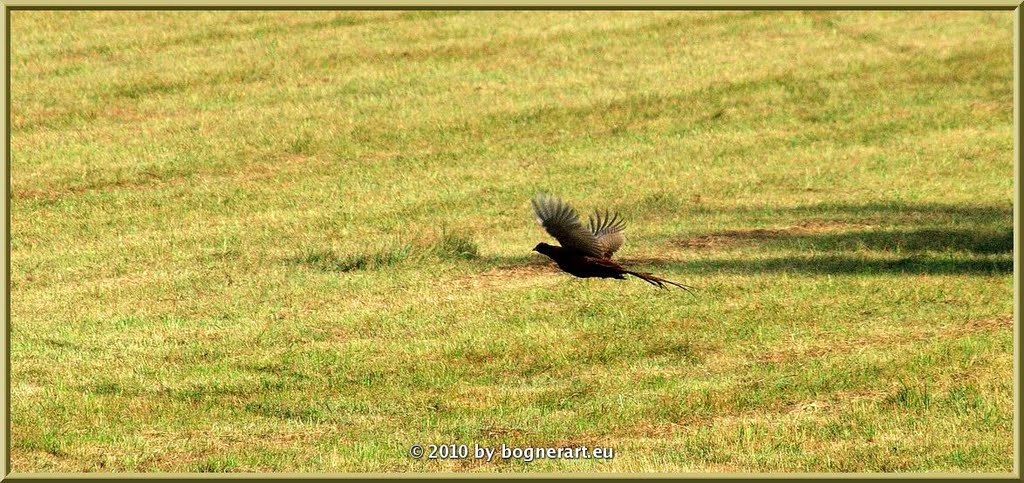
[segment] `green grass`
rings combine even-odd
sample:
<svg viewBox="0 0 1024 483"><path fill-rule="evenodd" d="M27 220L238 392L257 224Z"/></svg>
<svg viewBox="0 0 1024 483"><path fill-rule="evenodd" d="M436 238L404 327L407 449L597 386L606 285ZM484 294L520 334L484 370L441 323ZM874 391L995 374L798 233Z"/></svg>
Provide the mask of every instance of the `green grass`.
<svg viewBox="0 0 1024 483"><path fill-rule="evenodd" d="M13 11L11 70L11 457L14 471L584 471L966 471L1012 471L1012 15L1008 12L70 12ZM628 222L622 262L698 288L696 297L631 281L571 279L529 249L548 238L533 219L528 199L537 191L556 192L585 212L602 207L620 211ZM411 444L614 447L612 460L420 461L406 455Z"/></svg>

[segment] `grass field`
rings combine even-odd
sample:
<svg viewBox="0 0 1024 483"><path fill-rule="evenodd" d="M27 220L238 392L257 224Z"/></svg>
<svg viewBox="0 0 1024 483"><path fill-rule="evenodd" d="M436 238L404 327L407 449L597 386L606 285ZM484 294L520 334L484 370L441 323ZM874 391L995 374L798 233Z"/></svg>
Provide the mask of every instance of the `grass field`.
<svg viewBox="0 0 1024 483"><path fill-rule="evenodd" d="M362 472L425 471L807 471L824 472L961 471L1007 472L1013 469L1012 13L1008 12L14 12L11 21L11 454L13 471L243 471ZM531 215L529 198L538 191L557 193L583 211L610 207L628 220L622 263L700 288L695 296L630 281L572 279L530 249L548 238ZM407 455L414 443L614 448L614 459L517 461L417 460Z"/></svg>

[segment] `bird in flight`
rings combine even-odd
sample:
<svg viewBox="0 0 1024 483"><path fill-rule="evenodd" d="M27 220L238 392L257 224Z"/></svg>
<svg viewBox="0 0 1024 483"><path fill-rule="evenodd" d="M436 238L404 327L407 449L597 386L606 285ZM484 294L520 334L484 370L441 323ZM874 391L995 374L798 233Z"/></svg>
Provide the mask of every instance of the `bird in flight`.
<svg viewBox="0 0 1024 483"><path fill-rule="evenodd" d="M589 228L582 224L575 209L556 197L538 195L531 201L536 215L543 228L562 245L556 246L541 242L532 250L547 256L555 261L560 269L576 277L583 278L597 277L604 278L625 279L625 275L632 275L660 288L666 288L664 284L671 284L689 292L690 287L657 277L650 273L632 271L611 260L612 255L621 247L625 240L623 233L625 223L616 213L610 216L607 210L603 213L597 212L589 218Z"/></svg>

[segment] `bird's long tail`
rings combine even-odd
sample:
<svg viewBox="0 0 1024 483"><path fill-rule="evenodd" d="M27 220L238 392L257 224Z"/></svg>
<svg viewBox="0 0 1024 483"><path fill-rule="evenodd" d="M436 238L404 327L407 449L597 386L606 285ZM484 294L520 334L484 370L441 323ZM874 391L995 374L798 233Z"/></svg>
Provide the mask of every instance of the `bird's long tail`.
<svg viewBox="0 0 1024 483"><path fill-rule="evenodd" d="M630 271L625 271L625 273L635 276L651 284L660 288L666 288L664 284L670 284L678 287L692 294L692 287L691 287L664 279L656 276L650 273Z"/></svg>

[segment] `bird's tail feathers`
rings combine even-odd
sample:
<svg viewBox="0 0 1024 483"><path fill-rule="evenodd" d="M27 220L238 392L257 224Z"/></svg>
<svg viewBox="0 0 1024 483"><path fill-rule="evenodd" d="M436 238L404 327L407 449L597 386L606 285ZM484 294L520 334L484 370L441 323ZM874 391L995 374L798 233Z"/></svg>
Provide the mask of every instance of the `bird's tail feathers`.
<svg viewBox="0 0 1024 483"><path fill-rule="evenodd" d="M681 284L658 277L650 273L630 271L625 271L629 274L639 278L659 288L666 288L664 284L669 284L680 288L692 294L692 287Z"/></svg>

